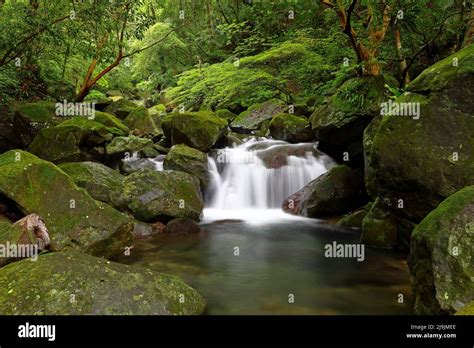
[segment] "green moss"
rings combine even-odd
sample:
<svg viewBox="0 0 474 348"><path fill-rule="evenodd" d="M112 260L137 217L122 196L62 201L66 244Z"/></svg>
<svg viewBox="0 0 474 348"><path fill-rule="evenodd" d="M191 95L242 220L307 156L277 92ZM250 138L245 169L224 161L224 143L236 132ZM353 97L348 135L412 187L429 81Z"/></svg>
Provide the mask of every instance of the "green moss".
<svg viewBox="0 0 474 348"><path fill-rule="evenodd" d="M119 199L122 208L131 211L136 218L142 221L154 221L158 219L168 219L178 217L184 217L199 220L203 207L203 203L198 180L193 176L187 173L176 171L164 171L158 172L147 169L133 173L125 178L123 191Z"/></svg>
<svg viewBox="0 0 474 348"><path fill-rule="evenodd" d="M113 114L119 118L119 119L124 120L129 114L131 112L136 108L137 108L137 105L131 101L122 98L115 101L104 109L105 112Z"/></svg>
<svg viewBox="0 0 474 348"><path fill-rule="evenodd" d="M53 121L59 117L55 113L56 109L54 103L45 101L40 101L38 102L22 104L18 107L17 112L23 116L28 118L34 122L45 123L49 123L51 122L56 123Z"/></svg>
<svg viewBox="0 0 474 348"><path fill-rule="evenodd" d="M238 65L231 62L225 62L186 71L179 76L177 87L167 90L166 95L174 105L183 104L187 110L212 109L227 109L234 110L237 105L246 108L256 103L260 103L283 94L290 95L296 99L302 101L314 94L320 82L330 78L330 72L335 68L326 63L324 58L313 52L307 44L288 41L254 56L241 58Z"/></svg>
<svg viewBox="0 0 474 348"><path fill-rule="evenodd" d="M272 99L261 103L255 104L250 107L245 111L240 114L235 118L231 124L231 128L238 128L248 130L257 130L265 120L269 120L275 115L282 112L286 111L287 107L283 101L276 99Z"/></svg>
<svg viewBox="0 0 474 348"><path fill-rule="evenodd" d="M151 116L147 109L143 107L139 107L130 112L125 121L124 121L127 125L132 131L134 135L143 136L152 135L156 136L157 135L163 134L160 128L157 127L154 120Z"/></svg>
<svg viewBox="0 0 474 348"><path fill-rule="evenodd" d="M362 224L362 231L361 242L369 246L384 248L392 248L397 245L398 233L397 222L391 213L378 197L367 214L363 219Z"/></svg>
<svg viewBox="0 0 474 348"><path fill-rule="evenodd" d="M412 240L409 264L412 276L413 291L415 296L415 311L419 314L443 314L448 313L452 314L474 300L474 224L472 218L474 214L474 186L470 186L460 190L441 202L437 208L428 214L414 230L412 234Z"/></svg>
<svg viewBox="0 0 474 348"><path fill-rule="evenodd" d="M236 114L232 112L227 109L221 109L216 111L216 115L221 118L227 120L228 122L232 122L237 116Z"/></svg>
<svg viewBox="0 0 474 348"><path fill-rule="evenodd" d="M163 118L162 125L165 135L172 145L181 144L185 144L204 152L209 151L212 147L226 132L227 122L211 112L200 111L193 113L176 113L170 114Z"/></svg>
<svg viewBox="0 0 474 348"><path fill-rule="evenodd" d="M130 131L128 127L119 119L113 115L108 113L97 111L96 110L94 121L103 125L110 128L114 128L118 129L123 132L124 135L129 133Z"/></svg>
<svg viewBox="0 0 474 348"><path fill-rule="evenodd" d="M126 152L131 156L132 154L136 152L145 157L152 158L158 156L159 152L157 148L151 139L138 137L133 135L126 137L115 137L106 147L106 155L114 157L123 157Z"/></svg>
<svg viewBox="0 0 474 348"><path fill-rule="evenodd" d="M109 257L122 251L131 242L133 225L127 216L105 204L95 201L82 189L78 188L72 180L60 169L51 163L40 159L32 154L19 150L13 150L0 155L0 193L15 202L24 214L36 213L44 220L55 248L59 249L70 246L91 254Z"/></svg>
<svg viewBox="0 0 474 348"><path fill-rule="evenodd" d="M136 268L75 252L50 253L40 256L36 263L26 260L14 263L0 269L0 312L5 315L171 315L202 314L206 302L196 291L184 283L180 278L151 271L146 269Z"/></svg>
<svg viewBox="0 0 474 348"><path fill-rule="evenodd" d="M273 117L269 125L270 135L275 139L287 141L294 143L305 142L311 141L313 137L309 123L307 118L303 117L296 116L292 114L280 113Z"/></svg>
<svg viewBox="0 0 474 348"><path fill-rule="evenodd" d="M172 146L163 163L165 170L175 170L185 172L195 176L199 179L203 191L207 186L209 182L209 174L207 168L207 157L205 153L182 144Z"/></svg>

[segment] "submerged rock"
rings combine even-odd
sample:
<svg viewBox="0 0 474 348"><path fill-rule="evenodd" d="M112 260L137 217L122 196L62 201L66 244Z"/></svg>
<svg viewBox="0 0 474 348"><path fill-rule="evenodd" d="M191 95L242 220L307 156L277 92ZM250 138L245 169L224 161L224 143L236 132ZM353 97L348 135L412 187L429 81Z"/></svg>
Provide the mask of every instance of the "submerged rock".
<svg viewBox="0 0 474 348"><path fill-rule="evenodd" d="M119 197L121 208L129 211L138 219L146 222L153 222L161 220L166 221L176 217L188 218L199 220L201 215L204 203L203 202L198 180L193 176L187 173L176 171L161 171L159 172L146 169L134 173L128 176L124 179L124 187L122 193Z"/></svg>
<svg viewBox="0 0 474 348"><path fill-rule="evenodd" d="M82 189L77 187L71 178L53 164L24 151L18 150L12 150L0 155L0 194L10 199L24 215L35 213L42 218L48 230L53 249L58 250L70 246L84 252L99 256L110 257L121 252L123 248L131 243L133 225L129 217L112 208L106 204L96 201Z"/></svg>
<svg viewBox="0 0 474 348"><path fill-rule="evenodd" d="M165 170L173 170L185 172L195 176L199 179L201 187L204 190L208 186L210 178L207 166L208 162L206 154L198 150L194 149L182 144L174 145L164 159L163 165Z"/></svg>
<svg viewBox="0 0 474 348"><path fill-rule="evenodd" d="M163 233L176 234L190 234L199 233L201 230L198 224L194 221L190 219L184 218L176 218L167 223L165 228L164 229Z"/></svg>
<svg viewBox="0 0 474 348"><path fill-rule="evenodd" d="M309 183L299 191L288 197L284 201L282 207L284 211L292 214L310 217L323 217L345 213L365 203L365 192L362 174L344 165L339 165L330 169L327 173L320 176Z"/></svg>
<svg viewBox="0 0 474 348"><path fill-rule="evenodd" d="M470 186L455 193L443 201L437 208L427 215L414 230L412 236L409 264L412 278L412 286L415 299L415 313L427 315L454 313L474 300L474 186Z"/></svg>
<svg viewBox="0 0 474 348"><path fill-rule="evenodd" d="M162 127L165 135L172 145L183 144L199 150L203 152L208 152L220 139L226 133L227 122L211 112L194 112L192 113L172 113L163 118L162 123Z"/></svg>
<svg viewBox="0 0 474 348"><path fill-rule="evenodd" d="M41 255L36 262L25 260L11 264L0 269L0 312L4 315L193 315L202 314L206 304L201 295L177 277L159 273L146 269L132 267L76 252L61 252Z"/></svg>

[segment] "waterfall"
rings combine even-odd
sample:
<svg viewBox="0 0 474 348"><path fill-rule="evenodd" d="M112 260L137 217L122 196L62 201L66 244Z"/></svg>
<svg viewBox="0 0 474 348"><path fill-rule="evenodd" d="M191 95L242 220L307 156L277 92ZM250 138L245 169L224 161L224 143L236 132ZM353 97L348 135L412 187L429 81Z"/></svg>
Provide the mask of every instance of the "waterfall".
<svg viewBox="0 0 474 348"><path fill-rule="evenodd" d="M218 150L209 156L208 166L211 178L210 186L206 195L206 209L204 213L204 219L241 218L258 219L283 214L281 210L281 204L286 197L299 190L309 182L327 171L334 164L331 158L318 151L315 143L291 144L281 141L254 138L240 145Z"/></svg>

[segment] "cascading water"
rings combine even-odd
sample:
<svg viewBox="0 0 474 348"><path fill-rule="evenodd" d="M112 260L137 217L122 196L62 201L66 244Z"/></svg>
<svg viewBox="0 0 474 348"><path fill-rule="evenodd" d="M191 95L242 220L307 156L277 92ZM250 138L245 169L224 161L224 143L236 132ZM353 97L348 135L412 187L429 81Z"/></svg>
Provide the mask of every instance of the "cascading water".
<svg viewBox="0 0 474 348"><path fill-rule="evenodd" d="M300 189L309 182L327 171L334 163L329 157L319 152L314 143L291 144L281 141L262 139L251 139L243 144L233 147L219 150L209 157L209 170L211 177L211 182L206 197L206 207L204 214L204 220L239 219L257 221L272 219L278 217L292 218L292 215L284 214L280 207L285 198Z"/></svg>

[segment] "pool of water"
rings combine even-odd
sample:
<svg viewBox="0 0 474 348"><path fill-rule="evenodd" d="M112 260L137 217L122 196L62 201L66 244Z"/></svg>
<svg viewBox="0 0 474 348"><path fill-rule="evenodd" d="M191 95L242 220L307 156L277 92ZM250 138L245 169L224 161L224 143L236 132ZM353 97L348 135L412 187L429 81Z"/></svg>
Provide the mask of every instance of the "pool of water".
<svg viewBox="0 0 474 348"><path fill-rule="evenodd" d="M203 223L201 233L192 235L161 235L153 239L136 240L130 256L120 256L115 261L149 268L160 272L178 275L202 294L207 301L207 314L319 314L323 315L344 314L411 314L412 302L410 291L408 270L404 256L393 252L365 248L365 261L359 262L353 258L325 258L325 245L334 243L357 243L360 235L356 232L339 230L332 226L313 219L277 220L256 223L232 220ZM404 303L399 303L402 295Z"/></svg>

